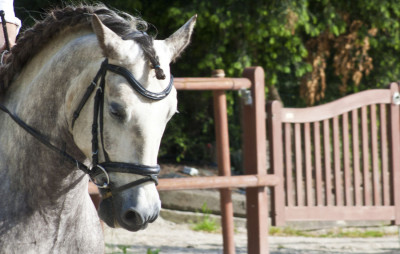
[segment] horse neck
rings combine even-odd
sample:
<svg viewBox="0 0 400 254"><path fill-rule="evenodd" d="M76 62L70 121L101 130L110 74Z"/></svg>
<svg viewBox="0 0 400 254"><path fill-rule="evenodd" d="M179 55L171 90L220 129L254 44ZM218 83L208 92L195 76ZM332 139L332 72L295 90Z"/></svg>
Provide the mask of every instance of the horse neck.
<svg viewBox="0 0 400 254"><path fill-rule="evenodd" d="M67 89L73 84L89 78L84 78L83 75L94 70L83 71L88 64L93 58L100 59L101 55L95 44L97 40L94 35L89 35L87 31L67 36L61 35L52 42L27 64L13 83L4 101L8 108L31 126L40 131L57 147L63 148L78 159L82 160L83 156L74 143L71 135L68 130L65 106L65 97ZM19 127L9 118L1 113L0 124L1 133L0 156L6 159L0 160L0 171L1 179L8 179L8 185L2 191L18 192L24 198L26 203L31 206L46 206L53 205L58 206L68 197L72 199L78 198L82 199L82 191L87 191L87 178L72 164L57 153L49 149ZM82 94L89 81L77 88L76 93Z"/></svg>

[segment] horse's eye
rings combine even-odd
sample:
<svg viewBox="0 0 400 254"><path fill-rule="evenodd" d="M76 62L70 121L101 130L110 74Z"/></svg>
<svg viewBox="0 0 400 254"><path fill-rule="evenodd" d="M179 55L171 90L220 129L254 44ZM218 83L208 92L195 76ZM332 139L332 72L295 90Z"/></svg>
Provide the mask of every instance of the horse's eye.
<svg viewBox="0 0 400 254"><path fill-rule="evenodd" d="M113 102L112 102L109 107L110 113L111 115L119 120L123 121L125 119L126 115L124 107L117 103Z"/></svg>

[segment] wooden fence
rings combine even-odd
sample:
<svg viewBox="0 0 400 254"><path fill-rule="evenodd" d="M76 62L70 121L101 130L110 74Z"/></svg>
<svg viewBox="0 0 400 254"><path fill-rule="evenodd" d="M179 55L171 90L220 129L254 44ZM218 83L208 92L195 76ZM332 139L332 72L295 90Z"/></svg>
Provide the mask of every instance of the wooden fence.
<svg viewBox="0 0 400 254"><path fill-rule="evenodd" d="M274 174L284 180L283 184L274 188L273 195L273 222L277 225L283 225L285 221L326 220L389 220L396 224L400 224L400 188L399 89L398 84L392 83L389 89L375 89L354 94L324 105L302 109L290 108L283 108L278 101L268 103L268 129L271 155L271 167Z"/></svg>
<svg viewBox="0 0 400 254"><path fill-rule="evenodd" d="M218 177L197 177L195 182L191 179L177 179L169 180L160 179L159 190L188 189L220 189L221 207L224 253L235 254L234 236L233 209L230 187L247 187L246 192L248 243L248 253L268 253L268 210L265 186L272 186L277 184L279 179L273 176L266 176L266 137L265 124L264 71L259 67L253 67L244 69L243 78L226 78L222 76L213 78L176 78L174 84L178 90L212 90L214 99L214 115L219 175ZM251 103L243 103L243 143L245 176L230 176L231 169L229 146L227 110L225 92L227 90L240 90L243 89L250 89ZM225 186L217 184L224 182ZM253 181L248 181L251 177Z"/></svg>
<svg viewBox="0 0 400 254"><path fill-rule="evenodd" d="M248 253L268 254L268 211L266 186L271 187L271 218L274 225L284 225L285 221L312 220L389 220L396 224L400 224L400 147L399 88L397 84L391 84L390 89L378 89L361 92L324 105L303 109L283 108L278 101L268 102L266 115L264 93L264 73L262 67L246 68L243 74L244 78L175 78L175 87L179 90L212 90L214 94L214 111L218 156L219 176L172 179L161 179L158 188L161 191L187 189L220 189L224 249L224 253L235 254L233 219L233 212L230 189L234 187L246 187L247 228L248 232ZM245 176L230 176L229 145L225 90L251 89L251 99L242 104L243 126L243 147ZM266 121L270 150L270 173L266 172ZM95 188L89 188L93 198L99 200L99 194Z"/></svg>

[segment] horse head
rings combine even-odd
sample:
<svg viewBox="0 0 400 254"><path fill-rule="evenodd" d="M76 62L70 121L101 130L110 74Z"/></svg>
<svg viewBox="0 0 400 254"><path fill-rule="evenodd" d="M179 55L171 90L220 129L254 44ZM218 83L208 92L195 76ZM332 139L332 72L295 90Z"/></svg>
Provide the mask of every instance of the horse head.
<svg viewBox="0 0 400 254"><path fill-rule="evenodd" d="M102 93L98 102L99 106L87 106L74 121L71 129L75 143L87 158L92 158L92 162L95 173L91 175L92 180L100 187L103 198L98 212L101 219L112 227L122 227L131 231L135 231L145 228L149 222L153 222L158 216L161 204L156 187L156 176L159 170L157 163L158 151L163 132L167 123L177 110L177 99L175 87L171 86L173 80L170 71L169 64L176 59L189 43L195 22L196 16L192 18L178 30L165 40L154 40L144 32L134 31L123 37L119 36L102 23L95 14L92 20L92 26L101 49L104 61L95 79L101 84L92 84ZM98 96L93 94L93 101ZM93 149L96 142L98 149ZM94 133L92 137L87 133Z"/></svg>

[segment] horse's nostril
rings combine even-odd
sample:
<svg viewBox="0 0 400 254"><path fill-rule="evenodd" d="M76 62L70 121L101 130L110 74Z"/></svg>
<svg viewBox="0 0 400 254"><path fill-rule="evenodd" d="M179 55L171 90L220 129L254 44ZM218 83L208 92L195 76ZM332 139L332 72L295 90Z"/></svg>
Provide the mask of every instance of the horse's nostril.
<svg viewBox="0 0 400 254"><path fill-rule="evenodd" d="M123 219L123 220L126 224L131 225L141 225L145 222L144 221L141 215L135 211L133 210L129 210L124 214Z"/></svg>

